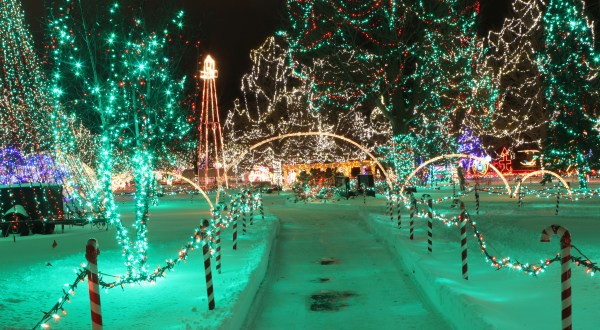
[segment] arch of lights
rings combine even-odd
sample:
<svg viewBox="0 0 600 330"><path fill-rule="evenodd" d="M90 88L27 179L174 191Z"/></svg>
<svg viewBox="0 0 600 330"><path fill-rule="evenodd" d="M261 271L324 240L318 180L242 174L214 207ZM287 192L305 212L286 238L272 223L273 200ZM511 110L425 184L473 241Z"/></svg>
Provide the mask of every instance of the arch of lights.
<svg viewBox="0 0 600 330"><path fill-rule="evenodd" d="M249 148L240 154L235 160L228 164L225 170L225 174L233 167L237 165L247 154L253 150L258 148L265 144L269 143L273 141L291 137L306 136L327 136L342 140L351 144L357 147L366 154L374 161L381 171L385 178L388 185L390 189L393 189L393 183L384 167L379 161L367 148L360 144L346 137L339 135L331 133L325 132L296 132L276 136L268 138L253 145Z"/></svg>
<svg viewBox="0 0 600 330"><path fill-rule="evenodd" d="M504 183L508 193L511 194L511 189L509 183L501 172L487 160L483 158L466 154L462 154L447 154L435 157L428 160L423 163L407 176L400 190L401 195L403 191L407 185L411 178L423 168L428 165L442 159L465 158L476 160L487 165L495 171Z"/></svg>
<svg viewBox="0 0 600 330"><path fill-rule="evenodd" d="M211 210L215 209L210 199L206 193L198 184L187 178L179 174L173 172L165 171L156 171L153 173L158 174L163 174L170 175L174 177L178 178L190 184L200 192L205 199L209 205Z"/></svg>
<svg viewBox="0 0 600 330"><path fill-rule="evenodd" d="M554 172L546 170L540 170L529 173L522 178L515 189L514 193L515 195L519 193L522 183L526 181L526 179L539 174L543 176L545 174L549 174L557 178L563 185L567 190L570 196L571 194L572 196L572 192L567 182L558 174Z"/></svg>

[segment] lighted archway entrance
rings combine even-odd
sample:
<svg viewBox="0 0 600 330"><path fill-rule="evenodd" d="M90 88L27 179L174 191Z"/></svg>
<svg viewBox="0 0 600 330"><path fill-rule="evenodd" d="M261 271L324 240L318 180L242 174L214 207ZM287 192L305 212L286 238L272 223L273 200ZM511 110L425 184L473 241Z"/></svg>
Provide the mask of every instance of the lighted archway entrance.
<svg viewBox="0 0 600 330"><path fill-rule="evenodd" d="M273 141L292 137L305 136L327 136L342 140L351 144L357 147L366 154L374 161L381 171L385 178L388 185L390 189L393 189L393 184L387 172L383 166L378 160L367 148L360 144L348 138L343 136L325 132L298 132L294 133L290 133L268 138L255 144L240 154L235 160L228 164L227 168L225 170L226 174L231 168L235 166L250 152L264 145Z"/></svg>
<svg viewBox="0 0 600 330"><path fill-rule="evenodd" d="M509 184L503 174L494 166L485 159L483 158L466 154L447 154L432 158L428 160L423 163L407 176L400 190L400 194L402 194L404 189L407 185L411 178L423 168L428 165L442 159L457 159L466 158L473 159L488 165L501 178L504 183L508 193L511 194L511 189Z"/></svg>
<svg viewBox="0 0 600 330"><path fill-rule="evenodd" d="M214 208L214 207L210 199L204 191L198 184L183 176L179 174L173 172L163 171L155 171L155 174L165 174L173 176L182 180L190 184L200 192L205 199L209 205L211 210Z"/></svg>
<svg viewBox="0 0 600 330"><path fill-rule="evenodd" d="M522 182L524 182L529 178L536 175L542 175L549 174L557 178L567 190L570 196L571 194L572 196L572 192L567 182L558 174L554 172L546 170L540 170L532 172L524 176L518 184L516 188L514 193L515 195L519 193Z"/></svg>

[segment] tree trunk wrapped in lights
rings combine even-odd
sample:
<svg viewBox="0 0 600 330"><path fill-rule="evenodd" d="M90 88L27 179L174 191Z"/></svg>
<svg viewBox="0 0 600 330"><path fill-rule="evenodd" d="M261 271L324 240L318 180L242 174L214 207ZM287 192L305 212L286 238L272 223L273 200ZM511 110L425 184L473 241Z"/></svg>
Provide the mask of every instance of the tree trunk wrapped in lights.
<svg viewBox="0 0 600 330"><path fill-rule="evenodd" d="M129 276L144 276L148 274L145 267L147 246L146 234L149 217L148 208L155 190L156 182L153 172L156 168L171 161L170 144L182 137L188 129L178 104L184 80L172 78L172 73L179 56L176 42L183 26L183 12L176 13L168 25L154 32L149 29L144 18L143 1L132 1L95 2L82 0L74 1L63 0L56 3L51 16L50 26L52 46L50 52L53 62L53 91L58 103L64 106L70 115L82 120L91 131L99 136L99 149L97 153L96 173L99 183L95 200L105 206L105 215L117 228L117 238L127 260ZM135 219L136 237L133 243L121 223L111 187L112 176L119 171L132 171L136 188L135 201Z"/></svg>

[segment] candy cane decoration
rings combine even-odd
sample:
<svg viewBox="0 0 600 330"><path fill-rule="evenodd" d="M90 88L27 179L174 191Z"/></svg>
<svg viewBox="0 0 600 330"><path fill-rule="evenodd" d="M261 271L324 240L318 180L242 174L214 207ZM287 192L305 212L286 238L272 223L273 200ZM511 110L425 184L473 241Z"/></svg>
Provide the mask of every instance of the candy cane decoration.
<svg viewBox="0 0 600 330"><path fill-rule="evenodd" d="M549 242L551 235L560 235L561 259L561 289L562 311L561 315L562 317L562 330L572 330L572 319L571 288L571 271L570 267L571 257L571 237L569 232L564 227L557 225L552 225L543 230L541 238L541 242Z"/></svg>
<svg viewBox="0 0 600 330"><path fill-rule="evenodd" d="M209 246L206 231L209 225L209 221L205 219L202 224L201 228L201 232L202 238L205 274L206 286L208 302L209 310L213 310L215 307L214 293L212 277L211 269L210 254Z"/></svg>
<svg viewBox="0 0 600 330"><path fill-rule="evenodd" d="M425 194L424 193L423 198L427 198L427 203L428 209L427 213L428 217L428 252L431 253L432 251L432 225L433 221L432 200L430 195L429 194Z"/></svg>
<svg viewBox="0 0 600 330"><path fill-rule="evenodd" d="M388 208L388 212L390 217L390 221L393 221L393 210L394 200L395 196L392 194L390 194L389 199Z"/></svg>
<svg viewBox="0 0 600 330"><path fill-rule="evenodd" d="M249 207L250 211L249 218L249 225L253 226L253 217L254 209L255 207L253 198L251 198L250 201Z"/></svg>
<svg viewBox="0 0 600 330"><path fill-rule="evenodd" d="M246 230L246 217L247 197L247 192L245 191L243 191L241 198L242 215L243 219L242 224L242 233L245 235L247 231Z"/></svg>
<svg viewBox="0 0 600 330"><path fill-rule="evenodd" d="M557 192L556 199L556 206L555 215L558 215L559 211L559 207L560 193L560 188Z"/></svg>
<svg viewBox="0 0 600 330"><path fill-rule="evenodd" d="M103 328L99 288L98 270L97 263L97 256L101 253L97 247L97 240L92 238L88 240L86 247L86 259L88 262L87 272L88 280L88 287L90 299L90 304L92 324L92 329L99 330Z"/></svg>
<svg viewBox="0 0 600 330"><path fill-rule="evenodd" d="M237 250L237 234L238 236L237 229L238 217L239 213L238 202L234 201L232 205L233 210L233 250Z"/></svg>
<svg viewBox="0 0 600 330"><path fill-rule="evenodd" d="M476 213L478 216L479 212L479 183L477 183L476 182L474 190L475 190L476 209Z"/></svg>
<svg viewBox="0 0 600 330"><path fill-rule="evenodd" d="M452 179L453 191L452 196L455 197L456 197L456 181L455 183L454 179Z"/></svg>
<svg viewBox="0 0 600 330"><path fill-rule="evenodd" d="M387 194L386 209L386 214L389 213L390 213L390 207L392 195L392 192L388 190L386 193Z"/></svg>
<svg viewBox="0 0 600 330"><path fill-rule="evenodd" d="M401 228L401 198L399 194L397 197L397 201L396 205L397 209L397 224L398 228ZM392 212L393 214L393 210L392 208Z"/></svg>
<svg viewBox="0 0 600 330"><path fill-rule="evenodd" d="M522 185L521 180L519 177L517 180L518 183L517 186L519 188L518 193L518 207L520 207L522 206L523 194L523 189Z"/></svg>
<svg viewBox="0 0 600 330"><path fill-rule="evenodd" d="M264 209L263 202L262 191L260 191L259 198L259 210L261 215L261 219L264 220Z"/></svg>
<svg viewBox="0 0 600 330"><path fill-rule="evenodd" d="M216 269L219 274L221 274L221 225L220 220L216 225L216 242L215 240L216 248L215 256L216 264Z"/></svg>
<svg viewBox="0 0 600 330"><path fill-rule="evenodd" d="M414 193L410 193L410 203L411 207L410 220L409 239L412 240L414 239L414 217L417 207L417 201L413 194Z"/></svg>
<svg viewBox="0 0 600 330"><path fill-rule="evenodd" d="M391 211L392 199L392 195L389 191L387 195L386 208L386 214L389 215L390 215L390 221L392 221Z"/></svg>
<svg viewBox="0 0 600 330"><path fill-rule="evenodd" d="M255 201L254 196L251 191L248 191L248 204L250 213L249 216L249 225L253 225L253 214L255 207Z"/></svg>
<svg viewBox="0 0 600 330"><path fill-rule="evenodd" d="M461 200L460 207L461 211L460 220L460 224L461 246L462 270L462 275L463 279L468 280L468 274L467 251L467 235L466 230L468 219L464 204Z"/></svg>

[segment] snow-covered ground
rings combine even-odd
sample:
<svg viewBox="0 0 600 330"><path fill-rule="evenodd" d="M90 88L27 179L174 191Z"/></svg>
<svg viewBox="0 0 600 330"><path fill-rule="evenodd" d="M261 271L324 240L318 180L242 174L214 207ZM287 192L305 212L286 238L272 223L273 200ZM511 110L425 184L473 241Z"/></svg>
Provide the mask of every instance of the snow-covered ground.
<svg viewBox="0 0 600 330"><path fill-rule="evenodd" d="M403 212L402 229L398 229L395 222L369 208L365 215L369 217L368 225L402 261L405 267L413 272L415 280L441 312L460 329L556 329L561 327L561 267L559 262L552 263L544 273L534 276L509 268L495 269L485 258L471 228L468 228L468 280L462 279L461 266L460 232L458 227L447 227L438 221L433 223L433 253L427 252L427 220L421 217L415 224L415 240L409 240L409 221L408 212ZM570 231L573 246L594 262L600 262L600 197L597 193L591 198L570 202L565 196L561 197L557 216L555 190L549 190L550 198L525 196L521 207L517 205L518 199L481 192L479 216L476 212L474 193L461 199L487 244L486 249L499 260L509 256L514 262L540 264L555 257L560 250L559 237L554 235L549 243L540 242L542 230L553 224L561 225ZM586 273L586 268L572 265L572 287L573 325L575 329L597 329L598 298L600 294L600 278ZM451 207L453 201L447 200L434 206L434 211L448 218L459 214L460 210ZM420 189L416 195L419 199L425 193L430 194L434 200L451 196L451 188L446 187L440 190ZM529 189L541 191L547 188L535 183L528 183ZM423 204L418 204L422 213L427 207ZM572 255L583 256L573 248Z"/></svg>
<svg viewBox="0 0 600 330"><path fill-rule="evenodd" d="M324 208L340 209L363 219L369 225L363 228L369 232L403 265L414 284L455 328L488 329L560 328L560 264L555 262L540 276L525 275L521 271L505 268L498 270L488 264L469 228L469 281L462 279L458 226L447 227L438 221L433 224L433 253L427 253L426 220L421 218L416 222L415 241L408 240L408 211L403 209L401 230L386 214L386 199L382 196L367 199L366 204L359 198L314 207L314 203L294 203L285 200L286 195L264 195L266 220L255 221L248 234L239 236L239 250L233 251L231 247L231 228L223 234L223 274L213 273L217 309L208 312L201 251L195 251L163 279L154 284L135 285L103 291L101 296L104 325L108 329L135 328L158 329L237 329L241 327L264 275L269 254L279 228L279 221L269 213L269 205L284 204L290 213L312 209L311 218L326 221L328 212L318 211ZM123 261L114 237L114 229L100 230L88 226L68 228L55 234L0 239L0 329L31 329L61 295L65 283L72 283L75 278L73 270L84 261L85 244L90 236L98 239L101 251L98 261L100 272L117 275L124 272ZM525 196L522 207L518 207L516 199L501 195L481 193L480 212L476 215L474 197L472 193L462 198L479 231L484 235L488 251L499 258L508 257L522 263L536 263L555 256L560 250L558 237L553 236L550 243L540 243L541 230L552 224L562 225L570 231L573 245L594 262L600 261L600 196L574 202L561 198L559 215L555 215L556 199ZM192 199L183 196L163 198L152 210L149 226L149 265L158 266L167 258L175 258L203 217L208 217L207 204L196 196ZM573 295L573 324L576 329L597 329L598 297L600 293L600 278L586 274L585 268L573 266L572 273ZM51 328L61 329L90 328L89 302L86 282L79 285L70 303L64 305L67 312L57 323L50 321ZM449 199L433 205L436 213L457 215L460 211L452 207ZM419 190L416 197L428 192L435 199L451 196L451 187L443 187L439 190ZM119 202L125 223L131 223L131 201ZM355 324L340 324L340 328L369 328ZM391 322L378 328L396 329L400 324ZM543 187L530 183L530 189L537 190ZM286 313L282 318L295 317Z"/></svg>
<svg viewBox="0 0 600 330"><path fill-rule="evenodd" d="M268 214L263 222L255 213L254 223L243 236L240 228L238 235L238 249L233 251L231 230L226 231L222 239L222 274L215 273L213 260L213 278L216 308L212 312L208 309L202 251L191 251L186 262L179 264L162 279L153 284L133 285L101 292L103 324L106 329L211 329L219 328L232 329L240 327L266 270L271 245L277 231L277 221ZM98 258L99 272L112 275L124 274L125 268L120 250L116 243L114 228L107 231L86 227L66 227L64 233L49 235L17 236L15 242L12 237L0 239L0 329L32 329L63 294L64 284L72 284L76 277L74 270L85 261L85 246L89 238L97 238L101 253ZM164 264L167 258L176 259L180 250L189 241L201 219L209 216L207 203L199 196L190 197L182 196L166 197L150 210L148 265L153 268ZM57 322L51 320L47 323L54 329L85 329L91 327L91 321L87 281L79 284L71 301L63 306L67 313ZM124 224L132 224L132 204L126 196L119 206L122 211ZM115 280L105 275L105 281L110 282ZM52 247L54 240L58 245Z"/></svg>

